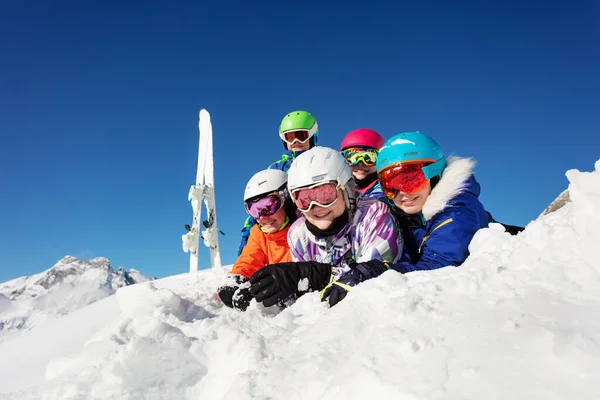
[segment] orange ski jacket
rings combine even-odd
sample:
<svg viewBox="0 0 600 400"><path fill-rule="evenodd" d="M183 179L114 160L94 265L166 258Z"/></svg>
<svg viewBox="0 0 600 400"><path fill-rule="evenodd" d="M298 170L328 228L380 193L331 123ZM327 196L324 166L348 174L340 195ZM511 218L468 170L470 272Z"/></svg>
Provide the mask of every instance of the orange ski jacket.
<svg viewBox="0 0 600 400"><path fill-rule="evenodd" d="M287 239L287 234L291 224L290 222L285 228L278 232L267 234L261 231L259 225L254 225L251 229L247 245L244 247L242 252L232 267L231 274L236 274L249 278L258 270L268 265L277 263L293 261L292 260Z"/></svg>

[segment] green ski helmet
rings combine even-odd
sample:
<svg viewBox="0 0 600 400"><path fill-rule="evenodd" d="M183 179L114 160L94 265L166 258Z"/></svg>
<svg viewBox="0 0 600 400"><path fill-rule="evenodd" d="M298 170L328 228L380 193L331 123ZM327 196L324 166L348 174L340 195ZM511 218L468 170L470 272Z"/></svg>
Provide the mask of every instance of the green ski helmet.
<svg viewBox="0 0 600 400"><path fill-rule="evenodd" d="M279 135L283 142L284 147L287 151L287 145L297 141L305 142L306 140L310 140L310 144L309 148L316 146L318 137L318 125L316 119L308 112L299 110L288 113L283 119L279 128ZM286 137L286 133L297 132L299 131L306 131L306 137L304 140L300 140L297 134L289 140Z"/></svg>

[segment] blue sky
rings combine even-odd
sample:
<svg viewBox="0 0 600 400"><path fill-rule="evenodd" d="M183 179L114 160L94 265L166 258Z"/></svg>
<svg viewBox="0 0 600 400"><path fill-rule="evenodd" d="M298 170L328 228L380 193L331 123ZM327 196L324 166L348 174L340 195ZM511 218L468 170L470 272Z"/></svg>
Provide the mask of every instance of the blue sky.
<svg viewBox="0 0 600 400"><path fill-rule="evenodd" d="M446 153L477 158L476 176L482 186L482 202L499 221L525 225L567 186L566 169L591 170L600 153L600 9L596 1L571 2L474 1L464 2L368 2L352 6L342 2L144 2L6 1L0 7L0 281L45 270L66 254L86 258L104 255L116 266L141 269L146 275L162 277L188 270L189 255L180 248L184 225L192 220L187 194L196 172L198 110L205 107L211 113L214 131L216 198L223 262L233 264L244 214L242 199L245 183L253 174L278 159L283 148L276 131L284 114L297 108L311 111L320 123L320 144L336 148L348 131L358 127L373 127L386 138L403 131L419 130L437 138ZM201 248L201 264L207 266L207 249Z"/></svg>

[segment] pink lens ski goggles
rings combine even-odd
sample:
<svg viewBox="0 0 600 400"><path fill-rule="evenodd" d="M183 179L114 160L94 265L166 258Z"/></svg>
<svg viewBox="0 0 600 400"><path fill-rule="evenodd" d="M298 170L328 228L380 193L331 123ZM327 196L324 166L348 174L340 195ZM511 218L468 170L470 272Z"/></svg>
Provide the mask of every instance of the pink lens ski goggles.
<svg viewBox="0 0 600 400"><path fill-rule="evenodd" d="M341 188L341 184L334 182L324 182L295 190L292 194L293 199L299 211L304 213L310 211L313 205L316 205L325 208L332 206L338 199L337 189Z"/></svg>
<svg viewBox="0 0 600 400"><path fill-rule="evenodd" d="M282 206L284 202L279 194L275 193L267 196L252 200L246 201L245 204L246 211L255 219L258 220L262 216L266 217L274 215Z"/></svg>

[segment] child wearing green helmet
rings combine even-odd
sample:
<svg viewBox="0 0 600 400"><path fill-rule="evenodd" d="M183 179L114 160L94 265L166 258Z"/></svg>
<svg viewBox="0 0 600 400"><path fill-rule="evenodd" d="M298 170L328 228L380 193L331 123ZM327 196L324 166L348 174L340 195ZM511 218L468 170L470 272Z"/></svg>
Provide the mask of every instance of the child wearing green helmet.
<svg viewBox="0 0 600 400"><path fill-rule="evenodd" d="M282 119L279 129L279 136L281 139L285 150L280 159L269 165L268 169L278 169L287 172L294 159L305 151L316 146L318 138L318 125L316 120L312 114L306 111L298 110L289 113ZM250 229L257 223L251 216L247 218L241 231L242 235L241 241L238 250L238 256L240 255L248 240L250 233Z"/></svg>
<svg viewBox="0 0 600 400"><path fill-rule="evenodd" d="M313 147L317 144L318 130L318 125L316 120L309 112L303 111L295 111L286 115L281 122L279 129L279 135L287 152L298 152L307 150Z"/></svg>

